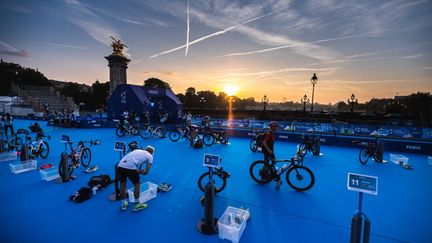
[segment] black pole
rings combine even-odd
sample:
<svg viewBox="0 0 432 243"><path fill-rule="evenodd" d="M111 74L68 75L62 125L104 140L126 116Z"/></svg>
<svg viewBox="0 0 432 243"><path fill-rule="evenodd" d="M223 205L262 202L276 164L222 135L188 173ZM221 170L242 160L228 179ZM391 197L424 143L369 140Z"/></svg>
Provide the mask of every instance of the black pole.
<svg viewBox="0 0 432 243"><path fill-rule="evenodd" d="M204 218L200 220L199 221L197 225L197 230L202 233L208 235L213 235L218 233L217 222L218 218L214 218L214 204L215 190L215 186L213 185L212 174L213 169L209 167L209 181L206 185L205 187L204 204Z"/></svg>
<svg viewBox="0 0 432 243"><path fill-rule="evenodd" d="M314 88L315 84L313 84L312 98L311 108L311 112L313 112L314 97Z"/></svg>

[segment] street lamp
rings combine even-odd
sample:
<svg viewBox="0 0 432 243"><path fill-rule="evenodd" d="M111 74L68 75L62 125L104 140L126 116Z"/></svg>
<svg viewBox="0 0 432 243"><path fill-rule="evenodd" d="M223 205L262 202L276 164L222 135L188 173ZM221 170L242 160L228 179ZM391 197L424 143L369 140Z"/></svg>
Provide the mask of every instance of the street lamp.
<svg viewBox="0 0 432 243"><path fill-rule="evenodd" d="M302 102L304 106L303 109L304 114L306 111L306 104L309 103L309 100L306 94L305 94L303 98L301 98L301 104Z"/></svg>
<svg viewBox="0 0 432 243"><path fill-rule="evenodd" d="M311 77L311 82L313 86L312 96L311 111L312 112L313 112L314 96L314 89L316 82L317 84L318 79L316 75L316 74L315 72L312 78Z"/></svg>
<svg viewBox="0 0 432 243"><path fill-rule="evenodd" d="M267 105L269 101L269 100L265 94L261 101L263 102L264 113L266 111Z"/></svg>
<svg viewBox="0 0 432 243"><path fill-rule="evenodd" d="M354 94L351 95L351 96L347 101L348 104L351 104L351 112L354 112L354 104L357 103L358 103L358 99L356 98Z"/></svg>
<svg viewBox="0 0 432 243"><path fill-rule="evenodd" d="M199 101L202 107L204 107L206 102L206 99L204 97L200 97L200 100Z"/></svg>

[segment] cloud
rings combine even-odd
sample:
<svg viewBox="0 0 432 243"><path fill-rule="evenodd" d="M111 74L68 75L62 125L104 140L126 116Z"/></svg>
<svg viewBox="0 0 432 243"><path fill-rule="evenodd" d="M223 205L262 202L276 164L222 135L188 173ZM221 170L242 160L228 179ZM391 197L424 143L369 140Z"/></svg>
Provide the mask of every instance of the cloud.
<svg viewBox="0 0 432 243"><path fill-rule="evenodd" d="M415 54L417 55L412 55L399 57L402 59L412 59L417 58L423 56L423 54Z"/></svg>
<svg viewBox="0 0 432 243"><path fill-rule="evenodd" d="M187 56L188 52L189 44L190 28L190 21L189 0L187 2L187 26L186 41L185 56Z"/></svg>
<svg viewBox="0 0 432 243"><path fill-rule="evenodd" d="M254 76L259 75L257 76L276 74L276 73L293 72L322 72L334 72L340 69L337 67L331 67L329 68L287 68L275 70L266 70L257 72L245 73L231 73L228 75L233 76Z"/></svg>
<svg viewBox="0 0 432 243"><path fill-rule="evenodd" d="M76 25L85 31L90 37L99 42L109 47L111 43L110 35L120 40L120 34L112 27L108 23L104 21L93 12L85 5L76 0L66 0L65 2L72 12L68 19L72 23Z"/></svg>
<svg viewBox="0 0 432 243"><path fill-rule="evenodd" d="M29 53L25 50L19 50L4 42L0 41L0 54L2 54L12 56L25 57L29 57Z"/></svg>
<svg viewBox="0 0 432 243"><path fill-rule="evenodd" d="M281 10L273 11L269 13L260 16L244 21L239 24L232 26L220 31L215 32L211 34L204 36L186 44L172 49L155 54L151 56L150 55L150 59L176 51L188 46L198 43L212 37L224 34L228 32L238 28L243 25L251 22L265 17L276 13L282 11L283 9Z"/></svg>
<svg viewBox="0 0 432 243"><path fill-rule="evenodd" d="M50 43L47 43L47 45L57 47L63 47L75 49L87 49L87 47L76 46L67 44Z"/></svg>

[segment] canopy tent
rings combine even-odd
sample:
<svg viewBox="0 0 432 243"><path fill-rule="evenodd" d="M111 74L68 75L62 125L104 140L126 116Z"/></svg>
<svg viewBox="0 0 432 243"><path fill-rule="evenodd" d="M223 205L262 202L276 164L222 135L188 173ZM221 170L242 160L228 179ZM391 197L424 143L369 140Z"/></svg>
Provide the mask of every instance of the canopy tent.
<svg viewBox="0 0 432 243"><path fill-rule="evenodd" d="M166 112L168 115L168 123L177 122L181 119L180 115L182 110L182 104L176 95L169 89L153 88L142 86L126 84L121 84L115 89L108 101L108 113L111 118L119 118L123 112L127 110L129 113L136 112L138 117L142 117L142 114L148 111L151 122L159 122L159 115Z"/></svg>

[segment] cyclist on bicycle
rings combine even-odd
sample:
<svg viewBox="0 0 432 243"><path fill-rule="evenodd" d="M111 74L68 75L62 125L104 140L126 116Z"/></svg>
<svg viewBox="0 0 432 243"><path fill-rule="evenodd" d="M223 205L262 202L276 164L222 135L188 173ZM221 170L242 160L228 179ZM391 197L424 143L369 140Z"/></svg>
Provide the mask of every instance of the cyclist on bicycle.
<svg viewBox="0 0 432 243"><path fill-rule="evenodd" d="M269 130L265 135L265 136L262 143L262 151L264 155L264 160L266 161L270 161L268 160L274 161L275 159L274 148L275 136L275 132L278 126L278 123L275 121L273 121L268 124L270 129Z"/></svg>
<svg viewBox="0 0 432 243"><path fill-rule="evenodd" d="M144 150L140 149L134 150L123 157L120 161L117 166L117 170L118 176L120 183L120 199L123 201L121 206L121 210L126 210L128 206L128 203L126 199L126 185L127 177L134 185L134 191L135 205L132 211L138 211L146 208L148 204L139 203L140 189L140 174L147 175L152 165L153 161L153 156L155 149L151 146L147 146ZM147 164L144 170L140 169L143 164Z"/></svg>

